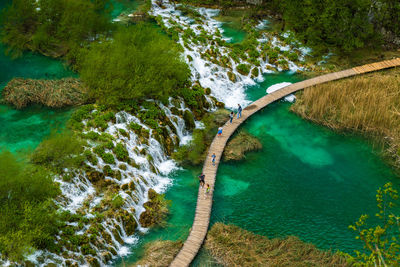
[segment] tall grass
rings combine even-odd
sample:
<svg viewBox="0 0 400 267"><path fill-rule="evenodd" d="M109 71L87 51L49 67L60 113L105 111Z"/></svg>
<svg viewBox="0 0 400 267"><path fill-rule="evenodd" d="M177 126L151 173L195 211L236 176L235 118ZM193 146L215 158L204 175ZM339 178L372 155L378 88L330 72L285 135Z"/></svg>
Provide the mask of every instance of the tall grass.
<svg viewBox="0 0 400 267"><path fill-rule="evenodd" d="M392 159L392 163L397 167L400 167L400 69L395 69L390 71L375 73L364 76L351 78L344 80L332 82L315 86L305 90L297 95L297 101L291 108L292 111L307 119L326 126L332 129L340 131L348 131L362 134L372 139L375 143L383 146L385 155Z"/></svg>
<svg viewBox="0 0 400 267"><path fill-rule="evenodd" d="M86 89L78 79L72 78L68 78L57 80L38 80L18 78L14 78L7 84L2 93L5 101L19 109L23 108L31 104L39 104L53 108L59 108L67 106L80 105L85 103L87 99L86 93Z"/></svg>
<svg viewBox="0 0 400 267"><path fill-rule="evenodd" d="M295 237L289 237L285 239L269 239L266 237L254 234L233 225L225 225L221 223L216 223L211 229L208 234L205 246L212 256L218 260L223 266L348 266L345 259L328 251L323 251L316 249L314 245L305 243Z"/></svg>
<svg viewBox="0 0 400 267"><path fill-rule="evenodd" d="M146 245L145 251L143 256L140 260L133 264L127 266L148 266L157 267L168 266L172 261L182 247L183 243L182 241L168 241L156 240Z"/></svg>

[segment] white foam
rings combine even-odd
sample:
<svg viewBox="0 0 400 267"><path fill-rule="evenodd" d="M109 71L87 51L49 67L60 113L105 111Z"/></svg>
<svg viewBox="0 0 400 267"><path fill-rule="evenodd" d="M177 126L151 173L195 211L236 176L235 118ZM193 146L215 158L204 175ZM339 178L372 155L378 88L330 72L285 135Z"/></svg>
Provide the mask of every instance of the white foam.
<svg viewBox="0 0 400 267"><path fill-rule="evenodd" d="M283 83L278 83L271 86L267 88L266 93L270 94L271 93L281 89L288 86L289 85L293 83L287 82L281 82ZM295 95L291 94L284 98L284 100L290 102L294 102L296 98Z"/></svg>

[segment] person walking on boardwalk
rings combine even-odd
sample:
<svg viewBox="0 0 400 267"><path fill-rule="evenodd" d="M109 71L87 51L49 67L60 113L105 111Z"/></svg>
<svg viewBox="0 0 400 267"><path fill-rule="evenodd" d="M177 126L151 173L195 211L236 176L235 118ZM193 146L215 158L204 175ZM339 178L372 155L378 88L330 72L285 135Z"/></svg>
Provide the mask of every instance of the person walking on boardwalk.
<svg viewBox="0 0 400 267"><path fill-rule="evenodd" d="M230 114L230 123L232 123L234 115L234 114L233 110Z"/></svg>
<svg viewBox="0 0 400 267"><path fill-rule="evenodd" d="M222 136L222 132L223 128L221 127L219 127L218 130L217 134L219 135L217 136Z"/></svg>
<svg viewBox="0 0 400 267"><path fill-rule="evenodd" d="M211 157L212 159L212 163L214 167L215 165L216 156L214 152Z"/></svg>
<svg viewBox="0 0 400 267"><path fill-rule="evenodd" d="M199 177L200 186L203 188L204 188L205 182L205 176L202 172L201 175L197 176Z"/></svg>
<svg viewBox="0 0 400 267"><path fill-rule="evenodd" d="M241 116L242 108L240 104L238 104L238 107L237 118L240 118L242 115Z"/></svg>
<svg viewBox="0 0 400 267"><path fill-rule="evenodd" d="M204 199L206 199L210 191L210 186L208 183L204 194Z"/></svg>

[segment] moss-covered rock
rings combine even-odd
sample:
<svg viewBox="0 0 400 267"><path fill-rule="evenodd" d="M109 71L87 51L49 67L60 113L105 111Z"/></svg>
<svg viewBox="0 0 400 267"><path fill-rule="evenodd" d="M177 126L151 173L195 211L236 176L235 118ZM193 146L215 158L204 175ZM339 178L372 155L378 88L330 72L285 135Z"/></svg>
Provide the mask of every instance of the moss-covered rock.
<svg viewBox="0 0 400 267"><path fill-rule="evenodd" d="M259 70L256 66L255 68L253 68L251 72L252 78L254 78L258 77L259 73Z"/></svg>
<svg viewBox="0 0 400 267"><path fill-rule="evenodd" d="M96 171L91 171L86 173L87 176L89 181L93 183L95 183L99 181L104 179L104 174L100 172Z"/></svg>
<svg viewBox="0 0 400 267"><path fill-rule="evenodd" d="M193 114L188 110L185 110L183 117L183 118L185 121L186 126L187 126L189 130L190 128L190 130L195 128L195 122Z"/></svg>
<svg viewBox="0 0 400 267"><path fill-rule="evenodd" d="M164 195L161 195L157 193L152 189L150 189L148 193L149 201L144 204L144 206L146 210L140 216L139 221L142 227L151 227L158 224L161 224L168 213L168 211L169 201L168 201L164 199Z"/></svg>
<svg viewBox="0 0 400 267"><path fill-rule="evenodd" d="M237 77L236 76L233 72L229 71L227 73L229 80L233 81L231 82L236 82L237 81Z"/></svg>

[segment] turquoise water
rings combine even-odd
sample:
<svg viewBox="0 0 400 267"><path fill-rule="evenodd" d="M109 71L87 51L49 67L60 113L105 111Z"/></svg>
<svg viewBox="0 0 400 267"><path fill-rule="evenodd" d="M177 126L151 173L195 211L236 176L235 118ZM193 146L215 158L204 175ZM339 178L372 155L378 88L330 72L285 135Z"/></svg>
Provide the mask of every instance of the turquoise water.
<svg viewBox="0 0 400 267"><path fill-rule="evenodd" d="M358 219L362 213L375 214L375 189L390 181L399 186L400 180L394 176L390 168L379 158L379 152L374 150L366 141L359 137L338 134L326 128L305 121L289 111L290 103L280 101L271 105L249 119L241 128L256 136L264 146L262 150L250 153L241 162L225 162L220 165L217 177L211 223L220 222L237 225L252 232L273 238L294 235L323 249L342 250L350 253L355 249L362 249L362 243L354 239L355 234L347 227ZM167 193L167 198L173 202L169 224L165 229L152 230L142 238L138 246L132 248L133 254L125 258L124 262L134 262L143 253L143 245L155 239L171 240L184 239L187 235L193 220L198 183L196 177L201 169L180 171L174 175L175 184ZM266 88L273 84L281 82L295 82L301 80L301 76L285 73L266 75L265 81L248 89L248 98L254 100L265 94ZM203 250L192 266L215 266Z"/></svg>
<svg viewBox="0 0 400 267"><path fill-rule="evenodd" d="M224 22L222 25L223 33L222 32L223 37L230 38L231 38L230 43L238 43L242 42L245 38L246 36L246 32L243 31L236 28L233 23L228 22Z"/></svg>
<svg viewBox="0 0 400 267"><path fill-rule="evenodd" d="M126 12L132 12L136 10L141 3L143 3L143 1L141 0L112 0L113 10L111 13L112 18L114 18L118 17L121 13Z"/></svg>
<svg viewBox="0 0 400 267"><path fill-rule="evenodd" d="M69 117L70 110L51 110L46 108L36 107L32 107L22 110L18 110L6 105L0 105L0 150L5 149L13 151L29 150L34 148L48 135L52 128L61 127ZM0 44L0 93L4 87L12 78L17 77L40 79L56 79L66 77L76 76L74 73L66 68L61 61L52 59L39 55L31 53L26 53L20 58L14 60L5 55L5 47Z"/></svg>

